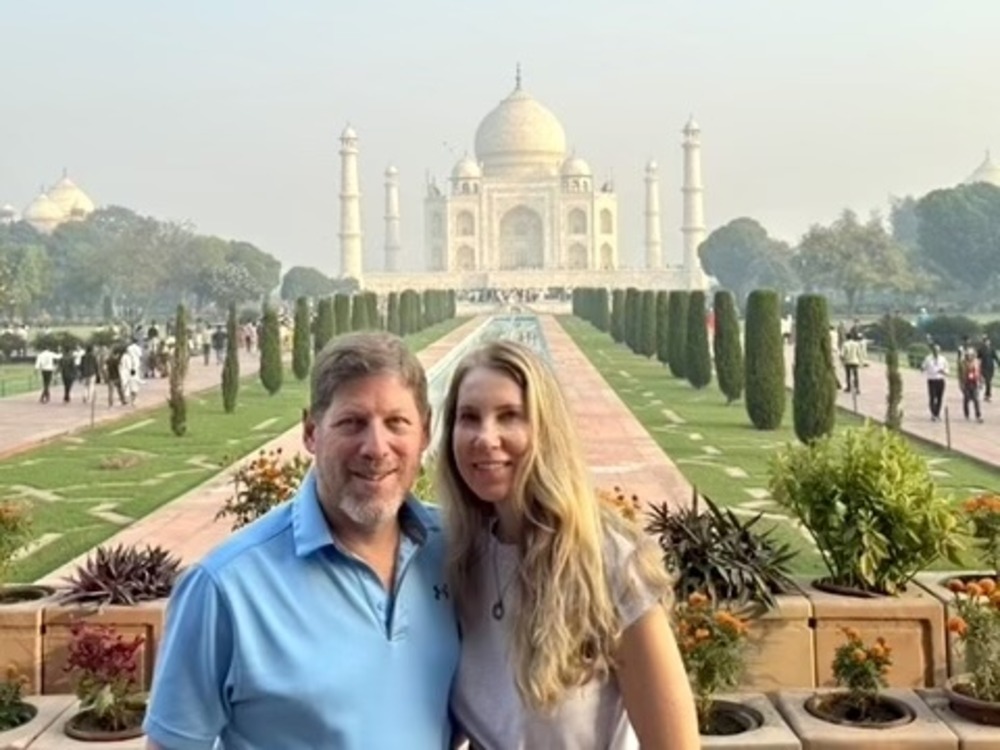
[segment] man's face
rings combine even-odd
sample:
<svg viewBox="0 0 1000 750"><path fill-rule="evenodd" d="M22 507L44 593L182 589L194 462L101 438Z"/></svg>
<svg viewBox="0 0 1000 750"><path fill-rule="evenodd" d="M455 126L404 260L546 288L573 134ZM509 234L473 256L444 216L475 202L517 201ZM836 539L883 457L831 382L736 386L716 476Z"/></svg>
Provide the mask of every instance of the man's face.
<svg viewBox="0 0 1000 750"><path fill-rule="evenodd" d="M383 525L396 522L396 515L420 468L420 458L429 441L429 424L421 417L413 393L397 374L379 374L356 379L339 386L330 405L324 413L316 417L307 414L304 423L304 445L315 457L315 469L320 500L329 521L335 526L345 523L363 531L373 531Z"/></svg>

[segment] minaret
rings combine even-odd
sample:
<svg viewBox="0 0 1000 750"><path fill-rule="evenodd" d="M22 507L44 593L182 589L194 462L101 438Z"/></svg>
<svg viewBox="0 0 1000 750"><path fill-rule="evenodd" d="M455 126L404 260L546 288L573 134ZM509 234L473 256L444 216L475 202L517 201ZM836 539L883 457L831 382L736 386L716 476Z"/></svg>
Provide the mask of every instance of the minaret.
<svg viewBox="0 0 1000 750"><path fill-rule="evenodd" d="M701 154L700 129L692 116L683 129L684 173L684 181L682 189L683 201L683 223L681 229L683 237L683 265L687 289L704 289L705 281L698 254L698 248L705 238L703 195L701 172Z"/></svg>
<svg viewBox="0 0 1000 750"><path fill-rule="evenodd" d="M401 246L400 235L399 195L398 172L395 166L390 166L386 169L385 177L385 272L399 272L399 258Z"/></svg>
<svg viewBox="0 0 1000 750"><path fill-rule="evenodd" d="M341 158L342 179L340 196L341 212L340 232L341 266L341 276L362 280L362 239L360 205L360 193L358 167L358 140L356 132L348 125L342 133L340 154Z"/></svg>
<svg viewBox="0 0 1000 750"><path fill-rule="evenodd" d="M661 268L663 264L662 251L658 170L656 162L651 160L647 165L645 178L646 186L645 234L646 258L646 267L652 269Z"/></svg>

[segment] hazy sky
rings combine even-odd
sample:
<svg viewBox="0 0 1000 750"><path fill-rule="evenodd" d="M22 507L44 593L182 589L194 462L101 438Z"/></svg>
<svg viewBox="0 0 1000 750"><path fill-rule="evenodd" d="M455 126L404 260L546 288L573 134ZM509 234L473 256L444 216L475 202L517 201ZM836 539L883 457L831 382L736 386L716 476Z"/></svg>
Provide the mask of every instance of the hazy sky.
<svg viewBox="0 0 1000 750"><path fill-rule="evenodd" d="M794 243L811 222L830 222L845 205L864 213L887 205L888 195L919 194L961 181L982 161L985 149L1000 150L1000 0L711 0L707 2L574 0L397 0L393 2L209 0L162 3L101 0L7 1L0 6L0 200L23 209L42 186L56 182L63 168L99 205L118 204L161 219L188 220L201 232L248 240L291 265L312 265L331 275L338 273L339 133L349 121L360 135L366 267L382 268L384 169L390 162L400 169L405 268L422 263L422 203L427 170L443 181L455 160L472 147L477 124L513 87L516 61L524 68L524 88L561 118L570 146L589 161L599 179L613 174L619 195L622 259L636 265L642 256L643 166L650 157L660 164L664 241L668 261L680 258L681 127L692 112L701 126L708 229L748 214L779 237Z"/></svg>

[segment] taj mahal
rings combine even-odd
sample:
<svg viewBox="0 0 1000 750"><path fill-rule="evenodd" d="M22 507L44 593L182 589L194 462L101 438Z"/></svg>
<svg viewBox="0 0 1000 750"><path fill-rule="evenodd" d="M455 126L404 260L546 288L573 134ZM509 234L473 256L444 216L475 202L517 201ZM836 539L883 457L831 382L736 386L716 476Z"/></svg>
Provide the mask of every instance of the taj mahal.
<svg viewBox="0 0 1000 750"><path fill-rule="evenodd" d="M542 289L548 287L613 286L665 289L704 289L707 280L698 260L697 247L705 239L699 127L692 117L683 129L683 265L670 267L663 263L658 168L651 160L645 168L645 268L623 268L619 238L620 209L613 182L596 180L588 161L568 150L565 130L554 113L524 90L519 70L514 90L483 118L474 135L475 156L467 154L455 164L445 187L428 178L424 203L424 272L400 273L399 171L391 165L385 172L385 226L384 271L364 271L358 175L359 136L350 125L341 134L340 277L357 279L363 288L385 292L408 288L501 289Z"/></svg>

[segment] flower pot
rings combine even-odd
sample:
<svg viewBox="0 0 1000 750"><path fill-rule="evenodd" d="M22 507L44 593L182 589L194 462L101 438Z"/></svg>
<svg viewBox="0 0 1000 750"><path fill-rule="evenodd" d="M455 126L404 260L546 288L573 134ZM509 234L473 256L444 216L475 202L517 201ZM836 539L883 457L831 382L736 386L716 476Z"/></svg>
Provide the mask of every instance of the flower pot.
<svg viewBox="0 0 1000 750"><path fill-rule="evenodd" d="M944 604L945 610L945 622L956 613L953 607L955 594L947 588L948 581L958 578L966 582L996 576L995 571L984 570L972 571L953 570L955 571L926 571L918 574L914 581ZM953 633L946 631L946 642L948 661L948 675L953 676L962 674L966 672L964 650L957 636Z"/></svg>
<svg viewBox="0 0 1000 750"><path fill-rule="evenodd" d="M975 722L955 713L952 708L950 700L944 689L928 689L918 691L919 695L925 702L959 739L961 750L995 750L1000 747L1000 727Z"/></svg>
<svg viewBox="0 0 1000 750"><path fill-rule="evenodd" d="M753 708L742 703L723 700L715 700L712 704L712 710L708 721L709 727L703 734L711 736L728 736L741 734L759 728L763 723L763 716Z"/></svg>
<svg viewBox="0 0 1000 750"><path fill-rule="evenodd" d="M129 708L126 716L127 726L119 729L108 729L102 726L95 713L91 709L78 711L65 722L63 730L68 737L86 742L114 742L142 737L144 733L142 726L146 709L146 702L144 698L138 698L122 704Z"/></svg>
<svg viewBox="0 0 1000 750"><path fill-rule="evenodd" d="M944 685L944 692L949 701L951 710L956 714L973 722L987 725L1000 727L1000 703L978 699L972 693L969 675L961 675L950 679Z"/></svg>
<svg viewBox="0 0 1000 750"><path fill-rule="evenodd" d="M54 590L49 587L33 585L0 585L0 670L12 665L28 681L23 690L25 695L32 695L41 692L43 653L43 610Z"/></svg>
<svg viewBox="0 0 1000 750"><path fill-rule="evenodd" d="M68 710L73 706L76 700L74 696L33 696L25 701L35 709L35 714L28 722L17 727L0 732L0 750L23 750L28 747L51 726Z"/></svg>
<svg viewBox="0 0 1000 750"><path fill-rule="evenodd" d="M804 708L813 716L829 723L869 729L890 729L908 724L914 720L916 712L904 702L889 696L875 696L866 712L862 714L851 701L848 692L835 691L827 693L815 694L805 701Z"/></svg>
<svg viewBox="0 0 1000 750"><path fill-rule="evenodd" d="M737 734L721 735L701 735L701 746L703 750L801 750L802 745L766 696L761 693L738 693L718 696L717 702L731 706L737 706L740 710L740 714L759 720L759 725Z"/></svg>
<svg viewBox="0 0 1000 750"><path fill-rule="evenodd" d="M783 688L804 688L816 686L815 655L815 644L812 603L802 593L777 595L777 606L748 621L748 645L745 670L740 683L740 689L748 692L777 690Z"/></svg>

